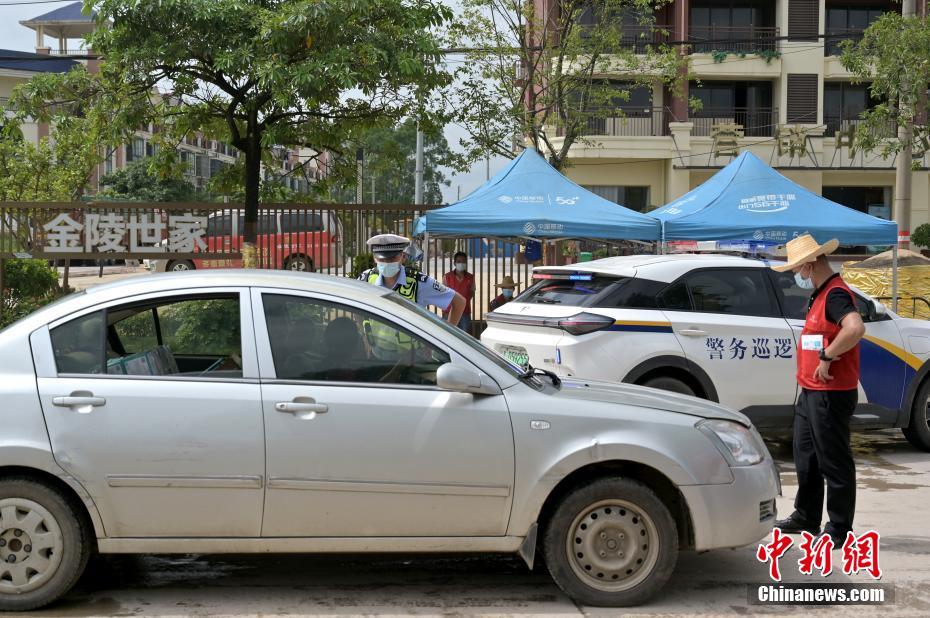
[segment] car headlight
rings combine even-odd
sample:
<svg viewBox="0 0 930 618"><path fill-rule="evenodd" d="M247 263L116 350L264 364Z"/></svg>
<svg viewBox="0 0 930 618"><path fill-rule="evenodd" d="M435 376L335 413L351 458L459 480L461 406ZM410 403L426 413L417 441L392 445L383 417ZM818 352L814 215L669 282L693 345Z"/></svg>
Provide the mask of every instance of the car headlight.
<svg viewBox="0 0 930 618"><path fill-rule="evenodd" d="M764 445L752 430L738 423L734 422L716 419L699 421L695 427L705 434L721 453L731 466L749 466L759 463L764 459L765 451Z"/></svg>

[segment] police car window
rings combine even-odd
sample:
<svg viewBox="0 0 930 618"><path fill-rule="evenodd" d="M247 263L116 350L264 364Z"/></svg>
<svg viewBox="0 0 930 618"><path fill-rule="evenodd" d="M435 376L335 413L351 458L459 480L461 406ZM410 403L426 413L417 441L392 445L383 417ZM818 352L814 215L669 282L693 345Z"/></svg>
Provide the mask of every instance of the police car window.
<svg viewBox="0 0 930 618"><path fill-rule="evenodd" d="M801 288L797 285L793 273L789 272L779 272L771 271L777 294L781 303L784 316L789 319L805 320L806 316L807 308L812 292Z"/></svg>
<svg viewBox="0 0 930 618"><path fill-rule="evenodd" d="M265 294L262 298L276 377L280 379L337 382L370 383L435 386L438 367L451 360L448 354L394 323L357 308L316 299L283 295Z"/></svg>
<svg viewBox="0 0 930 618"><path fill-rule="evenodd" d="M693 272L685 278L692 299L693 311L711 313L719 313L763 317L777 317L776 304L770 293L763 269L718 269Z"/></svg>
<svg viewBox="0 0 930 618"><path fill-rule="evenodd" d="M541 276L552 277L539 280L516 298L520 302L542 304L558 304L574 306L593 306L601 297L601 293L617 282L616 278L581 275L542 274L533 276L536 278ZM583 279L571 280L572 276L586 277Z"/></svg>
<svg viewBox="0 0 930 618"><path fill-rule="evenodd" d="M690 311L692 307L690 296L688 292L687 285L682 281L667 286L657 297L657 306L663 309L683 311Z"/></svg>
<svg viewBox="0 0 930 618"><path fill-rule="evenodd" d="M653 309L658 308L657 297L664 287L664 283L642 278L620 278L601 296L597 303L597 307L610 308Z"/></svg>

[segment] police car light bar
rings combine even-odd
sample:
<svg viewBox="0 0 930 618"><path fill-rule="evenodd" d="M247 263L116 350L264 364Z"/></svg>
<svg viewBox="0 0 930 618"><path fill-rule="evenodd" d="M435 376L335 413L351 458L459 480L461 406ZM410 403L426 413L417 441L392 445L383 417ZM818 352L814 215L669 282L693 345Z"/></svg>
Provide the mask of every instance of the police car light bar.
<svg viewBox="0 0 930 618"><path fill-rule="evenodd" d="M589 281L593 279L593 275L589 274L572 273L568 274L550 273L533 273L532 278L535 279L550 279L559 280L582 281Z"/></svg>

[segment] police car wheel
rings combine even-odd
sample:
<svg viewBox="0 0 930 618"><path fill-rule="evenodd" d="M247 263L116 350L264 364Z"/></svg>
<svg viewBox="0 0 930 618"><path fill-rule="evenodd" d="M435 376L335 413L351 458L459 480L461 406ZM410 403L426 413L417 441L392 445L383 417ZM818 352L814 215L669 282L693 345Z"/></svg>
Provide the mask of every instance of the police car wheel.
<svg viewBox="0 0 930 618"><path fill-rule="evenodd" d="M312 272L313 270L312 262L306 256L296 256L290 258L286 261L285 268L288 270L302 272Z"/></svg>
<svg viewBox="0 0 930 618"><path fill-rule="evenodd" d="M918 392L913 405L911 416L908 427L902 429L903 434L910 443L917 448L924 451L930 451L930 380L926 380L923 384Z"/></svg>
<svg viewBox="0 0 930 618"><path fill-rule="evenodd" d="M691 396L697 395L692 388L684 382L676 378L665 376L660 376L646 380L642 385L648 387Z"/></svg>
<svg viewBox="0 0 930 618"><path fill-rule="evenodd" d="M609 607L633 606L644 603L662 589L672 575L678 556L678 539L676 525L668 509L652 490L635 480L618 477L609 477L592 481L579 487L564 497L546 525L543 540L545 562L554 581L567 595L584 604Z"/></svg>

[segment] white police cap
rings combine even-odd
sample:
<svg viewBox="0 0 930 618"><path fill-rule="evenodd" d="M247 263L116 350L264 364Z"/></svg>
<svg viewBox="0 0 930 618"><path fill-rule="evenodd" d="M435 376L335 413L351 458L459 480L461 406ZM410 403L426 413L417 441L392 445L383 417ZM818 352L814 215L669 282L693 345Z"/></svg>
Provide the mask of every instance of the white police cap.
<svg viewBox="0 0 930 618"><path fill-rule="evenodd" d="M410 244L410 239L396 234L387 233L374 236L368 239L367 244L375 258L390 258L405 250Z"/></svg>

